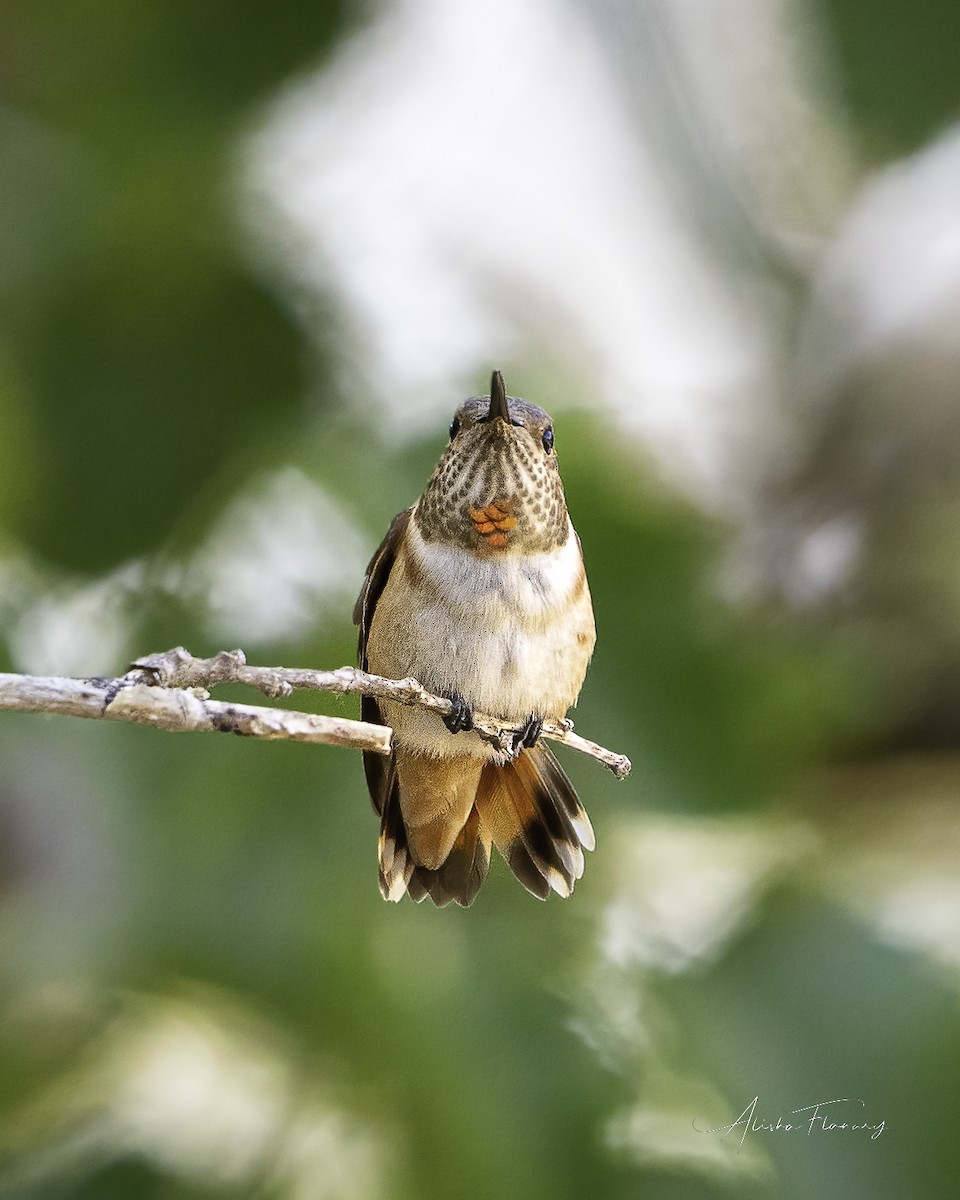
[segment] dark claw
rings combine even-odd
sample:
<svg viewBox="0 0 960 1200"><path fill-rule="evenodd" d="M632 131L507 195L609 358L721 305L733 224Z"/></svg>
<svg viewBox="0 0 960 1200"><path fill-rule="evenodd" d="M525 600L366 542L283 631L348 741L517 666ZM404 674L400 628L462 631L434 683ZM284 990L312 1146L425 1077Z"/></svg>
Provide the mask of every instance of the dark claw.
<svg viewBox="0 0 960 1200"><path fill-rule="evenodd" d="M544 719L531 714L521 728L514 733L512 746L514 754L518 753L521 748L530 748L534 746L540 737Z"/></svg>
<svg viewBox="0 0 960 1200"><path fill-rule="evenodd" d="M452 733L466 732L472 730L474 724L472 710L460 693L454 693L446 697L451 701L452 709L450 713L442 718L448 730Z"/></svg>

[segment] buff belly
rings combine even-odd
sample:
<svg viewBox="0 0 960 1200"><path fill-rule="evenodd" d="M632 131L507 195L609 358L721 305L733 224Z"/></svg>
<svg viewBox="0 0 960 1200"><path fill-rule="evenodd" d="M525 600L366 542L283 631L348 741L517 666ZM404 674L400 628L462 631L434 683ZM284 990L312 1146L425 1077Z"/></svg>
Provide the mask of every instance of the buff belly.
<svg viewBox="0 0 960 1200"><path fill-rule="evenodd" d="M444 694L459 693L471 707L520 725L531 715L560 719L578 697L595 639L593 615L576 536L572 533L563 547L544 555L479 558L468 551L426 543L412 525L376 609L366 646L369 670L392 678L415 677L430 690ZM496 752L474 734L450 735L437 714L381 701L385 720L394 728L398 744L406 750L437 757L468 755L490 759Z"/></svg>

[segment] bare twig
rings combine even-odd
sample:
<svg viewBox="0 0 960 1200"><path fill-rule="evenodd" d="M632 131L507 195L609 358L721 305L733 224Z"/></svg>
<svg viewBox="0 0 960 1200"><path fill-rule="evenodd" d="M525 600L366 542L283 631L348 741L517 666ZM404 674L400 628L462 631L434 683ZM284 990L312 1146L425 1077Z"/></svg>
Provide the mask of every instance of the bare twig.
<svg viewBox="0 0 960 1200"><path fill-rule="evenodd" d="M390 680L346 666L332 671L248 666L242 650L224 651L209 659L197 659L181 646L136 660L125 676L113 680L101 679L77 680L0 674L0 709L133 721L174 730L218 730L265 738L320 742L387 754L391 747L391 731L386 727L352 720L211 700L206 690L220 683L244 683L273 698L290 695L296 689L362 694L420 707L445 715L453 709L449 699L432 694L414 679ZM544 722L543 735L597 759L622 779L632 769L629 760L575 734L571 722ZM475 731L505 753L512 755L516 726L486 715L474 713Z"/></svg>
<svg viewBox="0 0 960 1200"><path fill-rule="evenodd" d="M46 677L0 674L0 710L44 713L146 724L173 731L219 731L272 740L291 740L390 753L391 731L386 727L348 719L212 700L202 689L157 687L125 677L117 680Z"/></svg>

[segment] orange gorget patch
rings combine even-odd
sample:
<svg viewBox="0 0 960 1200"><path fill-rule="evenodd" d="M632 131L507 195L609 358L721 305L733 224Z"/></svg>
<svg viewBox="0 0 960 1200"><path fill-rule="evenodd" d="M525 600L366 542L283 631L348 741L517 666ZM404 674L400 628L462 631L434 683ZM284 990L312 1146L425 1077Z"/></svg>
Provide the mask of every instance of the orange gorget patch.
<svg viewBox="0 0 960 1200"><path fill-rule="evenodd" d="M517 519L511 515L512 500L497 500L481 510L468 505L468 513L474 526L486 545L494 549L501 549L507 545L509 533L517 526Z"/></svg>

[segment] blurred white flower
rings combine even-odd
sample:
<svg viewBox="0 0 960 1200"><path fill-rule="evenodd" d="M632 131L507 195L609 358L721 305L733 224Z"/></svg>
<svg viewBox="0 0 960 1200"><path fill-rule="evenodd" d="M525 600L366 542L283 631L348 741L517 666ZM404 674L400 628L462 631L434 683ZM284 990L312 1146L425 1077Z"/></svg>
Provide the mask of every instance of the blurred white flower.
<svg viewBox="0 0 960 1200"><path fill-rule="evenodd" d="M608 1147L637 1165L651 1169L672 1169L726 1183L738 1179L773 1181L775 1177L773 1165L762 1144L753 1139L740 1146L740 1139L707 1132L703 1114L726 1111L727 1105L705 1081L671 1076L667 1085L659 1080L654 1090L656 1095L619 1112L606 1123L605 1140ZM698 1115L703 1123L693 1127Z"/></svg>
<svg viewBox="0 0 960 1200"><path fill-rule="evenodd" d="M369 540L328 493L297 468L288 467L255 480L250 488L229 503L203 545L186 565L173 571L169 586L200 599L212 639L253 644L279 638L295 640L315 630L327 604L351 600L358 590L367 558L365 548Z"/></svg>
<svg viewBox="0 0 960 1200"><path fill-rule="evenodd" d="M304 1077L294 1049L281 1032L222 993L198 989L178 997L130 997L124 1012L91 1047L83 1063L43 1095L8 1134L21 1153L16 1179L3 1181L25 1185L52 1178L74 1178L115 1159L140 1155L163 1171L200 1187L240 1187L251 1192L263 1190L286 1200L373 1200L385 1194L383 1134L331 1102L324 1094L323 1081Z"/></svg>
<svg viewBox="0 0 960 1200"><path fill-rule="evenodd" d="M123 665L130 652L130 639L134 621L134 606L144 587L146 564L143 560L133 560L98 578L91 580L44 580L37 586L36 597L29 600L21 565L18 598L24 606L12 625L8 638L11 655L18 668L29 673L65 676L108 673Z"/></svg>
<svg viewBox="0 0 960 1200"><path fill-rule="evenodd" d="M849 908L887 944L908 952L921 953L945 969L955 985L960 985L960 851L957 835L957 770L952 758L895 759L874 768L864 765L859 772L841 772L828 777L827 787L844 798L843 806L833 806L823 814L824 840L830 851L817 866L817 880L826 891Z"/></svg>
<svg viewBox="0 0 960 1200"><path fill-rule="evenodd" d="M890 889L878 904L874 919L883 939L902 949L923 952L960 973L960 857L952 873L941 875L925 872Z"/></svg>
<svg viewBox="0 0 960 1200"><path fill-rule="evenodd" d="M941 351L960 361L955 331L960 314L960 126L955 126L934 143L909 158L878 171L865 180L824 259L814 291L800 359L806 393L833 395L852 373L874 358L886 359L898 347L925 341L931 352Z"/></svg>
<svg viewBox="0 0 960 1200"><path fill-rule="evenodd" d="M413 434L499 367L532 350L568 383L540 400L552 407L600 402L645 445L672 482L710 507L740 496L777 424L775 357L789 292L756 244L772 237L783 247L821 236L834 215L846 162L842 139L812 65L819 47L805 5L794 0L574 6L555 0L491 0L481 8L467 0L395 0L329 64L291 89L275 104L249 144L248 214L267 261L277 264L301 297L334 295L344 392L375 399L403 433Z"/></svg>
<svg viewBox="0 0 960 1200"><path fill-rule="evenodd" d="M607 905L602 918L601 950L608 963L620 969L636 966L674 974L714 961L751 917L757 901L771 881L813 847L811 832L800 823L757 818L691 819L652 817L638 820L619 830L615 838L614 895Z"/></svg>
<svg viewBox="0 0 960 1200"><path fill-rule="evenodd" d="M896 593L914 592L914 603L944 611L943 626L955 626L947 614L952 582L944 573L950 540L960 494L960 346L956 334L960 318L960 125L920 151L867 177L822 256L798 331L798 348L786 382L795 407L796 427L779 466L770 471L771 488L759 497L751 540L755 555L754 574L796 603L814 603L837 593L861 567ZM945 513L942 535L935 534L939 511Z"/></svg>

